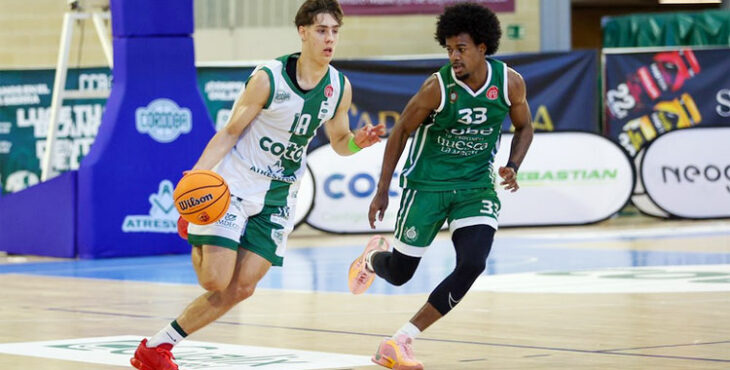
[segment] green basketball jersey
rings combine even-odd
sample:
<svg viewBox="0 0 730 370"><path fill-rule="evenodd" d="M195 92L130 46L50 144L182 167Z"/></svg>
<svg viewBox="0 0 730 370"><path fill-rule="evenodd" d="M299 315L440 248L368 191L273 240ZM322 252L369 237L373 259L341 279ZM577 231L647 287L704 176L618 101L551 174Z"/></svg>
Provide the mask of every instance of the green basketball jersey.
<svg viewBox="0 0 730 370"><path fill-rule="evenodd" d="M420 190L437 191L476 188L493 188L494 177L492 165L499 146L501 126L510 106L507 88L507 66L503 62L487 57L487 76L485 84L475 92L467 85L456 78L450 63L444 66L435 74L439 82L441 94L440 106L419 126L414 135L407 160L400 178L402 187Z"/></svg>

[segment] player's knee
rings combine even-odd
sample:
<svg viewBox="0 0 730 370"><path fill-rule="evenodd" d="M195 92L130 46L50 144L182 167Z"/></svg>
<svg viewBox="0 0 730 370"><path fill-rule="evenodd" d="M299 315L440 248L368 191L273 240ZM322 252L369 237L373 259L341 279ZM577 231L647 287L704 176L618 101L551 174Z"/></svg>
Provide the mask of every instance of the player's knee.
<svg viewBox="0 0 730 370"><path fill-rule="evenodd" d="M481 259L470 259L461 262L457 267L458 272L462 275L470 279L475 279L485 270L486 266L486 261Z"/></svg>
<svg viewBox="0 0 730 370"><path fill-rule="evenodd" d="M233 301L240 302L248 298L254 294L255 288L256 286L252 284L238 284L233 291Z"/></svg>
<svg viewBox="0 0 730 370"><path fill-rule="evenodd" d="M204 279L200 278L199 281L200 286L204 289L211 292L224 290L226 288L226 284L222 283L220 280L212 279Z"/></svg>
<svg viewBox="0 0 730 370"><path fill-rule="evenodd" d="M230 276L226 274L218 273L202 270L198 277L199 285L204 289L208 291L221 291L225 289L229 285L230 281Z"/></svg>
<svg viewBox="0 0 730 370"><path fill-rule="evenodd" d="M397 270L391 274L389 281L392 285L399 286L400 286L404 284L410 280L414 274L415 271L401 270Z"/></svg>

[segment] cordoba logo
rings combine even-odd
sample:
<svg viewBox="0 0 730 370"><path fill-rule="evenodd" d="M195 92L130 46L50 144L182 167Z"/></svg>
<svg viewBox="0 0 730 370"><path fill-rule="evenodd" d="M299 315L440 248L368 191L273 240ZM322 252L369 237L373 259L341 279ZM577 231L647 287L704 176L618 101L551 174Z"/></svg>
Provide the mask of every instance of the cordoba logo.
<svg viewBox="0 0 730 370"><path fill-rule="evenodd" d="M137 132L149 134L155 140L161 143L169 143L175 141L180 134L190 133L192 126L192 117L190 109L179 107L174 101L164 98L159 98L150 102L147 107L140 107L135 110Z"/></svg>

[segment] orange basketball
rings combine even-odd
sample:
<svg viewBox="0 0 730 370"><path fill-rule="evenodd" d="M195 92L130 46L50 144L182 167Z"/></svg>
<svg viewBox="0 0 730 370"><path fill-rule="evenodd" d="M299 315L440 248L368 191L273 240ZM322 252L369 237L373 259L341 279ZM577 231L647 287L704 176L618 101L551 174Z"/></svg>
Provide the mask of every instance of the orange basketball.
<svg viewBox="0 0 730 370"><path fill-rule="evenodd" d="M229 189L224 179L215 172L207 170L194 170L187 173L178 183L173 194L175 205L181 217L191 223L201 225L205 225L213 223L219 220L227 212L230 202L230 194Z"/></svg>

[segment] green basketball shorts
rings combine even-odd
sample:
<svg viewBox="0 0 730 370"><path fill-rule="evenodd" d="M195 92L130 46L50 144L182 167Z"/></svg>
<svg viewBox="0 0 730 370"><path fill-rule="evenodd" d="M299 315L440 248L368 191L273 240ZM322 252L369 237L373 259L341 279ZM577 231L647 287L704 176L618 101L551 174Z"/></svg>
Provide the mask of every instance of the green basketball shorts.
<svg viewBox="0 0 730 370"><path fill-rule="evenodd" d="M457 229L475 225L487 225L498 230L498 217L501 204L495 191L489 188L443 191L422 191L406 188L403 193L396 221L394 236L394 247L400 252L413 257L422 257L445 221L448 221L449 228L452 233Z"/></svg>

